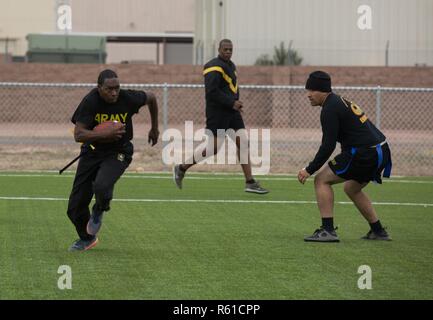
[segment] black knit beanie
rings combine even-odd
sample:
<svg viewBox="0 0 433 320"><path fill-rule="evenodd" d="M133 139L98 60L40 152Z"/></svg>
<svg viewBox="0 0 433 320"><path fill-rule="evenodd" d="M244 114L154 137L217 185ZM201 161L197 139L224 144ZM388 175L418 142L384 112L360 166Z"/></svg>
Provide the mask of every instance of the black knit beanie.
<svg viewBox="0 0 433 320"><path fill-rule="evenodd" d="M320 71L316 71L310 74L305 86L306 89L309 90L325 92L330 92L332 91L331 86L331 80L330 76L326 72Z"/></svg>

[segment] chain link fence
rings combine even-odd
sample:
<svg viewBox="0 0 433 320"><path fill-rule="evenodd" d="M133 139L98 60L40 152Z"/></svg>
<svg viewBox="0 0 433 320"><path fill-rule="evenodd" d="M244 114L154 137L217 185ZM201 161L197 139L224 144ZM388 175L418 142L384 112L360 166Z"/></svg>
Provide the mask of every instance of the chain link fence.
<svg viewBox="0 0 433 320"><path fill-rule="evenodd" d="M69 121L75 109L82 99L96 85L90 84L14 83L0 83L0 150L1 154L0 171L41 170L57 170L61 168L79 153L79 144L75 143L72 134L73 124ZM433 108L429 105L433 99L433 89L413 88L347 87L334 87L334 92L344 96L361 107L370 119L374 123L384 132L391 147L393 158L393 175L433 176ZM244 120L248 129L270 129L270 137L271 173L295 173L311 161L320 145L321 138L320 115L320 107L311 107L302 86L253 86L240 86L240 96L245 105ZM170 128L185 132L185 121L193 121L194 131L205 127L205 112L204 89L203 85L144 84L146 85L128 84L121 87L154 92L157 98L160 110L160 132ZM136 150L129 171L159 171L170 169L162 160L162 150L169 142L162 142L151 148L147 143L147 133L150 128L150 116L146 108L142 108L139 114L134 117L134 143ZM222 166L202 165L194 168L195 171L240 171L239 165L226 165Z"/></svg>

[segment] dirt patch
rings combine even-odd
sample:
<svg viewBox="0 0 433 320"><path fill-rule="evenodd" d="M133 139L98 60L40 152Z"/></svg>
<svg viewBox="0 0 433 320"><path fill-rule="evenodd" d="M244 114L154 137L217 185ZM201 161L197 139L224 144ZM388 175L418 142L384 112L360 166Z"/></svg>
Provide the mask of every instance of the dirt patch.
<svg viewBox="0 0 433 320"><path fill-rule="evenodd" d="M36 136L31 135L33 124L26 125L21 124L19 133L15 136L7 135L8 131L3 128L0 132L0 171L39 170L59 170L78 154L80 145L74 142L72 136L68 132L70 125L60 125ZM311 161L320 145L321 133L319 129L292 129L274 128L270 130L271 138L270 150L271 158L271 173L295 173ZM401 175L424 175L431 176L433 171L433 135L428 131L394 131L385 131L392 151L393 161L393 173ZM170 170L171 165L165 165L162 161L162 152L168 141L163 145L162 140L156 147L149 147L146 138L149 127L144 125L136 125L135 130L135 150L134 159L128 171L157 171ZM239 165L227 165L223 166L211 165L199 165L193 170L200 171L240 171ZM176 126L175 128L184 134L184 127ZM259 148L261 156L261 138ZM75 170L73 165L69 170ZM193 129L200 129L199 125ZM195 142L196 147L200 142ZM261 130L258 135L261 137ZM337 148L336 153L340 150Z"/></svg>

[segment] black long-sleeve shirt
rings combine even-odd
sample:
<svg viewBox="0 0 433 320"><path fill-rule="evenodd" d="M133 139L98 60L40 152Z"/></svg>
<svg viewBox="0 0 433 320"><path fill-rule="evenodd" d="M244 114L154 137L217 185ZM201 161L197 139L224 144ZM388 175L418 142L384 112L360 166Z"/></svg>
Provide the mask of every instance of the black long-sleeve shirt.
<svg viewBox="0 0 433 320"><path fill-rule="evenodd" d="M322 108L320 118L323 136L321 145L313 161L310 162L306 170L309 174L312 174L322 167L329 158L335 149L337 142L340 142L342 150L346 150L352 147L366 147L373 146L382 142L386 139L382 132L374 126L372 122L367 117L363 111L354 103L331 92L324 101Z"/></svg>
<svg viewBox="0 0 433 320"><path fill-rule="evenodd" d="M226 112L239 112L232 108L236 100L239 100L239 93L236 74L236 65L231 61L225 61L218 56L205 64L203 73L204 77L206 97L206 112L207 116L217 113Z"/></svg>

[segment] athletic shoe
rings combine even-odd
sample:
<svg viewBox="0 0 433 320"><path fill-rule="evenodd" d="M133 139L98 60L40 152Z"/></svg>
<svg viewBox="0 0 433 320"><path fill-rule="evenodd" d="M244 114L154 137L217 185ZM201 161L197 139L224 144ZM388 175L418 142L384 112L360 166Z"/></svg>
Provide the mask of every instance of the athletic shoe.
<svg viewBox="0 0 433 320"><path fill-rule="evenodd" d="M185 175L185 171L184 171L180 169L180 165L175 165L173 168L173 179L176 185L179 189L182 189L182 181Z"/></svg>
<svg viewBox="0 0 433 320"><path fill-rule="evenodd" d="M246 183L245 193L246 192L261 194L267 194L269 191L261 187L258 181L256 181L252 183Z"/></svg>
<svg viewBox="0 0 433 320"><path fill-rule="evenodd" d="M314 231L313 235L304 238L304 241L309 242L338 242L340 241L335 231L338 228L336 228L332 231L328 231L323 228L323 226L320 227L320 228Z"/></svg>
<svg viewBox="0 0 433 320"><path fill-rule="evenodd" d="M102 220L104 211L100 212L98 212L94 210L92 210L92 213L88 222L87 227L87 233L91 235L96 235L99 231L102 225Z"/></svg>
<svg viewBox="0 0 433 320"><path fill-rule="evenodd" d="M69 249L69 251L85 251L90 249L96 246L97 245L99 241L97 237L95 236L90 240L83 240L79 239L74 242Z"/></svg>
<svg viewBox="0 0 433 320"><path fill-rule="evenodd" d="M383 229L378 233L377 233L372 230L371 230L364 236L360 239L371 240L380 240L391 241L392 239L386 231L387 230Z"/></svg>

